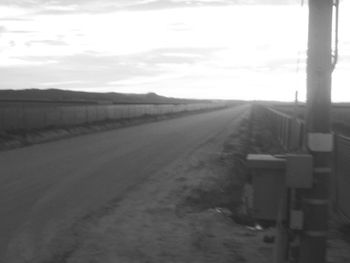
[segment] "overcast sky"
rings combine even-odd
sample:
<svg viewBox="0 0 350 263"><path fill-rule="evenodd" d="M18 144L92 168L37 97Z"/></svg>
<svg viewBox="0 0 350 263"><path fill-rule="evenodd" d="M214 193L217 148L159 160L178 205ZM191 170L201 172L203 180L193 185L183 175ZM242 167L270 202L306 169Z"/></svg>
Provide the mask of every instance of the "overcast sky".
<svg viewBox="0 0 350 263"><path fill-rule="evenodd" d="M307 39L307 6L296 0L108 0L0 0L0 89L51 88L90 91L109 91L133 93L155 92L167 96L197 98L293 100L295 90L299 90L301 98L305 98L305 54ZM333 80L333 101L350 101L349 83L350 55L350 28L350 4L343 1L341 5L340 60Z"/></svg>

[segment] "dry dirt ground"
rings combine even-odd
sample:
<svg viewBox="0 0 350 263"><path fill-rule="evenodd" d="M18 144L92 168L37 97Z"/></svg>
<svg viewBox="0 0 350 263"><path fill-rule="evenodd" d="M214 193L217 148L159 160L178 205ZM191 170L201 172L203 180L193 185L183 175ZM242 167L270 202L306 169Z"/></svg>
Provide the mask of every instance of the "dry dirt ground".
<svg viewBox="0 0 350 263"><path fill-rule="evenodd" d="M150 177L147 181L131 191L123 200L117 200L79 222L71 228L69 233L64 234L53 243L50 251L55 251L49 263L158 263L162 262L194 263L211 262L224 263L228 262L267 263L273 262L273 244L263 242L263 237L274 232L270 229L259 230L235 223L233 216L239 208L243 179L245 175L244 159L247 151L259 151L272 145L265 145L271 135L267 130L259 130L257 138L253 133L253 140L249 140L248 123L247 118L241 121L240 129L227 138L225 144L219 147L215 141L210 141L173 163L170 167ZM350 263L350 245L338 230L338 225L334 225L330 234L329 245L329 263Z"/></svg>
<svg viewBox="0 0 350 263"><path fill-rule="evenodd" d="M240 129L230 136L224 145L218 145L215 139L204 144L191 153L174 163L165 170L151 176L148 181L134 189L123 199L112 203L81 221L72 228L69 234L64 235L52 244L55 253L49 262L60 263L119 263L193 262L245 262L258 263L271 262L272 245L262 242L262 236L267 231L257 231L235 223L232 219L232 213L239 205L242 180L242 175L237 176L244 171L240 162L244 157L247 146L247 131L248 123L246 118L242 120Z"/></svg>

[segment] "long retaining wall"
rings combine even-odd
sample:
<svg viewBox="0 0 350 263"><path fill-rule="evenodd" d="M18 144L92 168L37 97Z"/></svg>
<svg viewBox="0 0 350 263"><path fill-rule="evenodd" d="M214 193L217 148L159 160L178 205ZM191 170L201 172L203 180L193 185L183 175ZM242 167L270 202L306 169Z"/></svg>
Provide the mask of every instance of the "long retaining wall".
<svg viewBox="0 0 350 263"><path fill-rule="evenodd" d="M225 102L214 102L210 103L180 104L148 105L98 105L76 106L18 107L0 107L0 132L5 132L17 130L23 130L40 129L50 127L60 127L93 123L102 121L113 120L128 119L148 115L150 116L199 110L221 108L227 106Z"/></svg>

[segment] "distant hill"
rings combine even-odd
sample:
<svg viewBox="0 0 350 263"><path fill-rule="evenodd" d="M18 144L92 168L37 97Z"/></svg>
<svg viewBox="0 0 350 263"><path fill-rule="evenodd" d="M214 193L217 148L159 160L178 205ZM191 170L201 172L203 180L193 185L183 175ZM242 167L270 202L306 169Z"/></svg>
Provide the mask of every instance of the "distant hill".
<svg viewBox="0 0 350 263"><path fill-rule="evenodd" d="M86 92L73 91L53 89L44 90L34 89L28 89L26 90L0 90L0 103L5 103L9 102L16 103L26 103L24 102L33 103L33 102L40 103L47 103L92 104L170 104L168 103L174 104L202 102L203 100L180 99L161 96L154 93L140 94L132 94L116 93L112 92L108 93Z"/></svg>

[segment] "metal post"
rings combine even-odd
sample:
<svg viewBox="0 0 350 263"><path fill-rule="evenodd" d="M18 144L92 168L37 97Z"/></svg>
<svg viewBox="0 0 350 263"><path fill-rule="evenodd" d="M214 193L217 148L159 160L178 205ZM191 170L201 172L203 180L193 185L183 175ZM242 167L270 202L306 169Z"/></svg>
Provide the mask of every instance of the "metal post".
<svg viewBox="0 0 350 263"><path fill-rule="evenodd" d="M294 110L293 114L293 118L296 120L298 117L298 91L296 91L295 94L294 108L292 109Z"/></svg>
<svg viewBox="0 0 350 263"><path fill-rule="evenodd" d="M307 146L313 156L314 164L314 184L312 189L305 191L302 195L302 202L304 217L304 227L301 237L299 263L326 263L326 248L328 221L330 173L330 154L329 145L325 141L330 138L331 77L332 65L332 12L333 0L309 0L309 22L308 45L307 70L307 101L306 130ZM311 146L311 140L315 141L314 139L322 145L312 148Z"/></svg>

